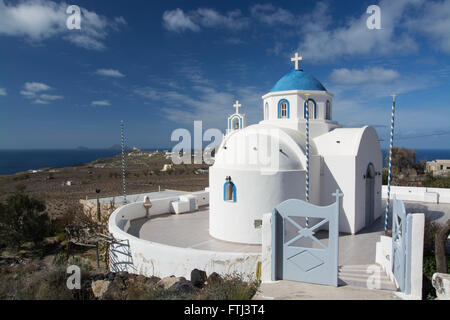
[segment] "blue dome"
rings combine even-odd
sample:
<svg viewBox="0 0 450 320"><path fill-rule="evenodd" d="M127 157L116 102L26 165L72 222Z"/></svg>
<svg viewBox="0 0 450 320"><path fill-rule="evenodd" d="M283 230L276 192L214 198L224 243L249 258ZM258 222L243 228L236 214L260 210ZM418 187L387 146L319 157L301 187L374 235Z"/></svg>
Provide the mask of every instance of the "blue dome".
<svg viewBox="0 0 450 320"><path fill-rule="evenodd" d="M293 70L280 79L271 90L271 92L281 91L298 90L315 90L326 91L325 87L315 78L302 70Z"/></svg>

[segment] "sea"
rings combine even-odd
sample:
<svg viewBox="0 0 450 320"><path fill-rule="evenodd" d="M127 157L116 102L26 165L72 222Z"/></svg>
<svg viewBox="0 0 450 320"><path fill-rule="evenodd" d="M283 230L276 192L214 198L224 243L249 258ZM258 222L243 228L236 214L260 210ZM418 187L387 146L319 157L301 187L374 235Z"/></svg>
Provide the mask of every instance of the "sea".
<svg viewBox="0 0 450 320"><path fill-rule="evenodd" d="M97 159L111 157L120 154L120 150L102 149L89 149L87 150L0 150L0 175L11 174L44 168L73 166L79 164L91 162ZM450 159L450 149L438 150L440 149L416 149L416 160L420 161L424 160L429 161L437 159ZM387 150L382 150L383 154L383 159L386 159Z"/></svg>

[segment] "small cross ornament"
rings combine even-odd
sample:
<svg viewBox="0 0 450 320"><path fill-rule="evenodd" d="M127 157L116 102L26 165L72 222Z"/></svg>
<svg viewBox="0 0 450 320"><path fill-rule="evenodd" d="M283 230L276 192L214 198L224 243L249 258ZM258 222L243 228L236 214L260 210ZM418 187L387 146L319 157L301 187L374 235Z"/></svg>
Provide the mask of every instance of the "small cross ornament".
<svg viewBox="0 0 450 320"><path fill-rule="evenodd" d="M297 51L292 59L291 57L291 61L295 63L295 70L299 70L299 61L301 61L303 59L301 55L300 57Z"/></svg>
<svg viewBox="0 0 450 320"><path fill-rule="evenodd" d="M239 108L243 106L238 102L240 101L236 100L236 103L233 105L236 109L236 113L239 113Z"/></svg>

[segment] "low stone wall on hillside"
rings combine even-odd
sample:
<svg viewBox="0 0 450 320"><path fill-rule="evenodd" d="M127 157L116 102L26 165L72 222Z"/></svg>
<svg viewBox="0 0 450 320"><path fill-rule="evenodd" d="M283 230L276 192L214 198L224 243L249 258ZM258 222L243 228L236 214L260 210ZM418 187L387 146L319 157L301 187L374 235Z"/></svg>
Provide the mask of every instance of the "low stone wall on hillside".
<svg viewBox="0 0 450 320"><path fill-rule="evenodd" d="M97 208L97 204L96 200L79 200L80 204L82 205L83 213L90 218L95 221L98 221ZM113 211L119 207L118 205L117 205L113 202L109 203L100 203L100 211L101 221L105 222L108 221L109 217Z"/></svg>

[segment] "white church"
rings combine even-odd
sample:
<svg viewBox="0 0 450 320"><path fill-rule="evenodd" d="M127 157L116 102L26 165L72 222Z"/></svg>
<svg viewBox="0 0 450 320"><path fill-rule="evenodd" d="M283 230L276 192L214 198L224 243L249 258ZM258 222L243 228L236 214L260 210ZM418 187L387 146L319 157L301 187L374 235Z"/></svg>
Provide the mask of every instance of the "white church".
<svg viewBox="0 0 450 320"><path fill-rule="evenodd" d="M302 58L297 54L291 59L295 64L295 69L282 77L268 93L263 96L263 120L257 124L246 126L246 116L239 112L240 103L235 102L236 112L228 118L228 131L216 153L214 165L210 169L209 177L210 203L209 230L211 236L217 239L236 243L261 244L261 229L256 227L262 216L287 199L297 199L306 200L315 205L326 206L331 204L336 200L331 194L338 189L343 193L339 221L339 232L354 234L373 223L381 214L382 155L378 137L374 128L367 126L360 128L344 128L333 120L333 97L319 81L299 67L299 62ZM270 159L269 165L261 159Z"/></svg>

